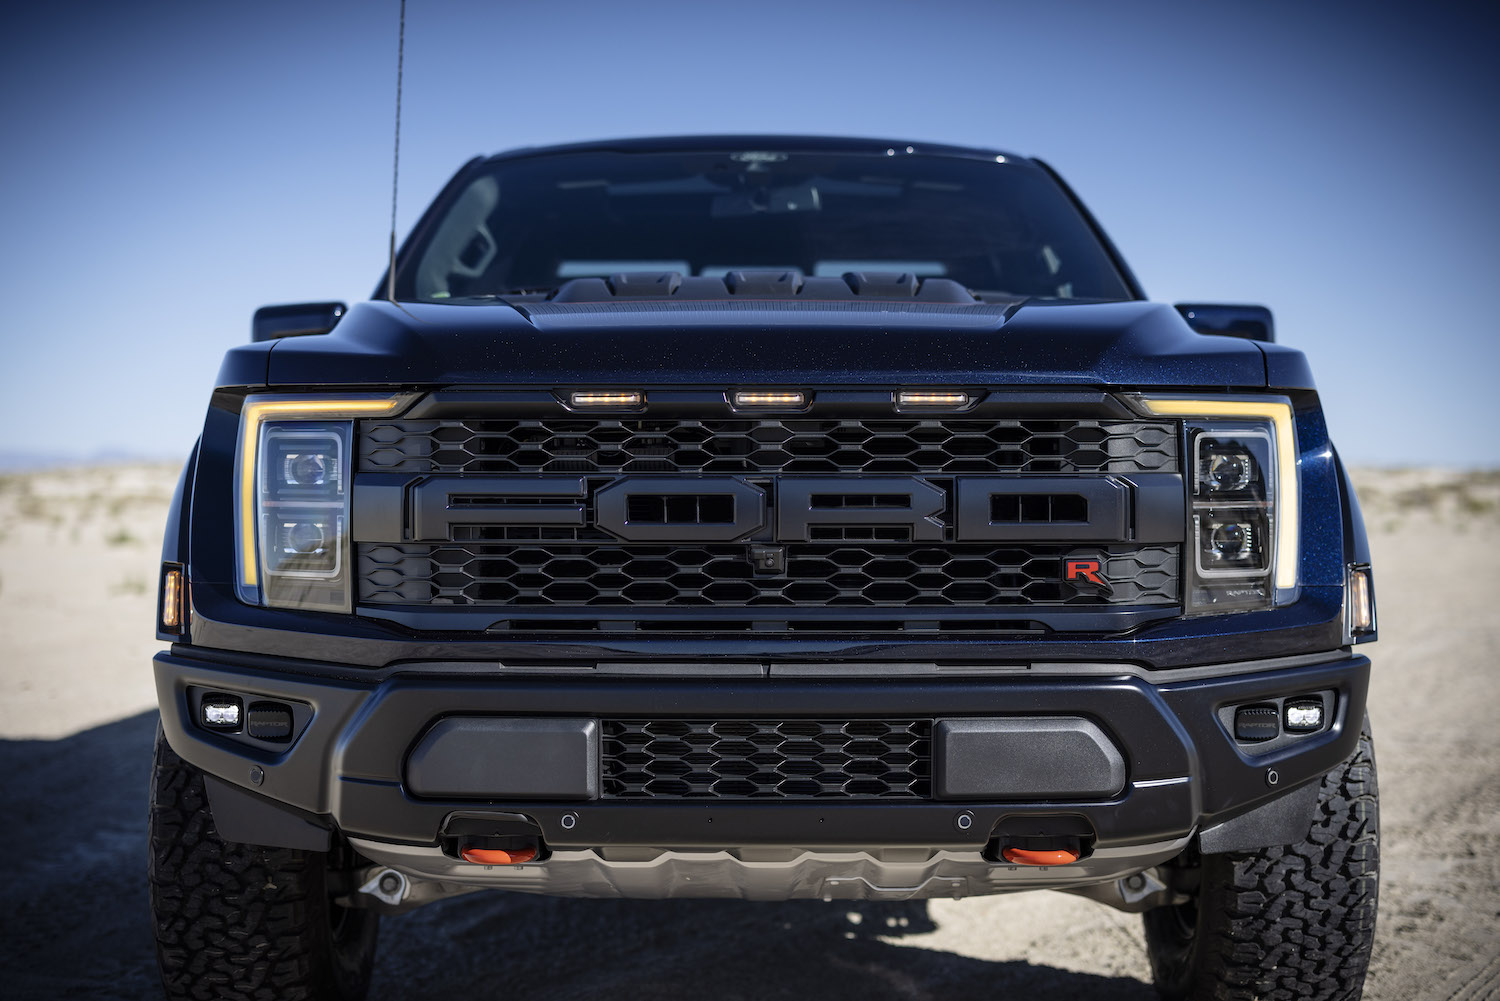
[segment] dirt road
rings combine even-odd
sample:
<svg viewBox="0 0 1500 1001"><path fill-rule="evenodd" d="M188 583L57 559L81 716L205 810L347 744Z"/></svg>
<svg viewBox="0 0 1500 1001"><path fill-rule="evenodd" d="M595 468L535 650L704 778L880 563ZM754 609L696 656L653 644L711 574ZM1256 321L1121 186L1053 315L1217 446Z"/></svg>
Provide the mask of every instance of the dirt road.
<svg viewBox="0 0 1500 1001"><path fill-rule="evenodd" d="M0 739L0 852L6 877L0 888L0 995L12 998L158 998L144 880L145 793L155 719L148 664L155 546L172 475L161 469L0 478ZM384 921L374 999L577 999L622 996L648 1001L675 999L886 998L1151 999L1138 918L1062 894L1039 894L903 905L745 904L734 902L595 902L478 893ZM1372 707L1382 794L1384 864L1376 955L1365 997L1482 1000L1500 995L1500 618L1479 565L1500 543L1500 477L1409 472L1365 474L1361 484L1376 550L1382 641L1376 648Z"/></svg>

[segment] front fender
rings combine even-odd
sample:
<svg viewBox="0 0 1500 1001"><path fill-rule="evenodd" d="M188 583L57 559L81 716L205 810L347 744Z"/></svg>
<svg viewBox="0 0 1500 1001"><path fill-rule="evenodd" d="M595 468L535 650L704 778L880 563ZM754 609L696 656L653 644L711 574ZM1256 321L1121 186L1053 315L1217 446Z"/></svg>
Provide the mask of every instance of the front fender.
<svg viewBox="0 0 1500 1001"><path fill-rule="evenodd" d="M1365 523L1355 489L1345 467L1335 449L1334 459L1338 477L1343 528L1344 560L1346 566L1372 567L1372 560ZM1378 639L1378 627L1375 631L1355 637L1354 643L1373 642ZM1369 571L1373 601L1374 582L1373 568Z"/></svg>
<svg viewBox="0 0 1500 1001"><path fill-rule="evenodd" d="M162 551L162 562L179 564L186 568L189 564L189 524L191 512L191 484L194 478L201 437L194 445L182 469L169 507L163 534ZM176 643L181 637L176 634L163 632L159 627L160 620L158 616L157 640Z"/></svg>

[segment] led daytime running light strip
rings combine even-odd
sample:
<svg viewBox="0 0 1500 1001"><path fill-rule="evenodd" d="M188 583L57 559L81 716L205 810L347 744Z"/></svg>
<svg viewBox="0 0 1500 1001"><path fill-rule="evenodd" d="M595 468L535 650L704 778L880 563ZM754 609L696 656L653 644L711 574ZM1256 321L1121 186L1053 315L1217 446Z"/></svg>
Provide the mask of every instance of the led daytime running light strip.
<svg viewBox="0 0 1500 1001"><path fill-rule="evenodd" d="M241 417L241 437L239 452L241 542L240 546L242 584L252 587L258 586L258 551L256 547L255 491L260 427L265 421L285 418L308 419L333 419L362 416L378 416L392 413L406 402L406 397L342 399L257 400L252 397L247 402Z"/></svg>
<svg viewBox="0 0 1500 1001"><path fill-rule="evenodd" d="M1291 404L1282 401L1208 400L1145 398L1141 401L1153 415L1213 419L1253 418L1271 420L1275 428L1278 472L1276 513L1277 523L1276 585L1279 589L1296 587L1298 560L1298 536L1300 523L1298 503L1297 454Z"/></svg>

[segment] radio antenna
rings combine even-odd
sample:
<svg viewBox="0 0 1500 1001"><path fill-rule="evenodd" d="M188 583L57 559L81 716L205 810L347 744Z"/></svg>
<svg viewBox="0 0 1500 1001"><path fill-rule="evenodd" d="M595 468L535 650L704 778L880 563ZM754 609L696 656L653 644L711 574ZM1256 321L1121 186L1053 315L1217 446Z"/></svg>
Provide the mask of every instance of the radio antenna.
<svg viewBox="0 0 1500 1001"><path fill-rule="evenodd" d="M397 221L397 198L399 171L400 127L402 96L402 83L404 64L404 29L406 0L400 0L400 24L398 40L398 55L395 115L391 218L391 225L389 239L389 259L387 289L387 299L395 304L396 237Z"/></svg>

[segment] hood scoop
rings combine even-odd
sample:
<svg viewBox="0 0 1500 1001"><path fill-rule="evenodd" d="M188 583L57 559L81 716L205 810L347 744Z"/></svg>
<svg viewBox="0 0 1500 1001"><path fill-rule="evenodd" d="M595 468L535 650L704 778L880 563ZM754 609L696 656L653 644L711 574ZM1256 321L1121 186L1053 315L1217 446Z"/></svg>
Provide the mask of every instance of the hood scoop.
<svg viewBox="0 0 1500 1001"><path fill-rule="evenodd" d="M548 301L557 304L610 303L628 300L664 302L726 302L760 300L795 300L803 302L893 302L980 306L982 302L956 281L944 278L921 278L910 272L861 271L848 272L838 277L807 277L795 270L734 270L721 277L685 276L678 272L624 272L605 278L577 278L562 284Z"/></svg>

